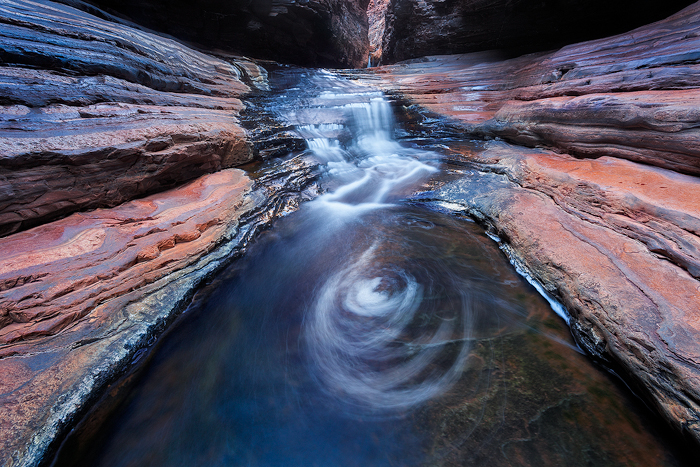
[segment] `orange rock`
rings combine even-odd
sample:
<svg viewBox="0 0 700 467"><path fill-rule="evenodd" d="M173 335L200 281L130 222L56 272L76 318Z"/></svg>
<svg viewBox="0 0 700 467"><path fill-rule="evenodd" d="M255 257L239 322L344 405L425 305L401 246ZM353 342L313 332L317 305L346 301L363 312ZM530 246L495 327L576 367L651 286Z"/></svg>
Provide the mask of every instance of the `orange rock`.
<svg viewBox="0 0 700 467"><path fill-rule="evenodd" d="M4 465L20 459L26 464L38 461L80 409L108 379L127 365L137 350L185 305L198 284L223 264L235 244L229 240L236 234L239 217L257 205L248 194L253 183L241 170L230 169L202 177L182 187L112 208L74 214L66 218L0 239L0 285L0 463Z"/></svg>
<svg viewBox="0 0 700 467"><path fill-rule="evenodd" d="M362 78L444 117L455 132L468 136L504 138L509 142L555 149L530 149L499 142L488 143L485 151L458 151L452 156L473 162L481 169L439 189L436 198L462 207L497 232L511 258L565 305L571 315L571 328L581 345L619 374L683 434L700 444L700 178L700 111L700 53L700 1L668 19L619 36L567 46L558 51L505 60L488 53L428 58L419 61L374 69Z"/></svg>
<svg viewBox="0 0 700 467"><path fill-rule="evenodd" d="M478 136L498 137L529 146L548 146L581 157L614 156L700 176L700 130L700 114L697 110L700 84L700 37L696 32L700 25L700 3L696 3L668 19L610 38L570 45L552 53L541 53L505 60L492 53L428 57L424 60L379 68L367 79L387 90L403 94L410 100L438 114L450 117L456 128Z"/></svg>
<svg viewBox="0 0 700 467"><path fill-rule="evenodd" d="M696 441L700 439L700 306L700 179L667 170L609 157L593 160L577 159L567 155L490 142L483 152L464 152L461 156L489 168L487 173L476 173L439 189L436 198L458 204L491 227L504 243L504 249L516 265L526 271L565 306L571 316L571 328L579 343L625 379L634 389L647 398L674 427Z"/></svg>

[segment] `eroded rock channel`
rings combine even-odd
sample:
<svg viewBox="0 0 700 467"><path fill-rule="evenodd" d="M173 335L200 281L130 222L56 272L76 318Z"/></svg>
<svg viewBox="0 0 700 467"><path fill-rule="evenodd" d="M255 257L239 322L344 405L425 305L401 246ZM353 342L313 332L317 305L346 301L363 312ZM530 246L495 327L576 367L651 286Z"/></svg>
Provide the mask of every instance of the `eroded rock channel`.
<svg viewBox="0 0 700 467"><path fill-rule="evenodd" d="M64 444L56 465L243 465L512 465L514 458L525 465L688 465L684 450L655 430L653 416L602 368L595 367L571 337L565 322L513 268L494 240L470 218L452 213L462 200L450 191L481 172L448 149L458 147L480 153L491 150L482 142L422 137L394 127L391 105L381 91L343 78L330 71L283 69L272 73L271 81L285 84L271 106L281 119L307 138L309 150L256 165L251 174L286 172L290 161L307 160L316 165L318 196L277 222L237 261L201 291L185 314L149 356L148 363L118 383ZM509 184L500 179L488 185L503 187Z"/></svg>
<svg viewBox="0 0 700 467"><path fill-rule="evenodd" d="M618 36L511 59L490 53L430 57L366 70L300 69L223 52L204 53L75 0L83 11L46 1L8 1L0 5L0 177L0 380L2 465L49 465L61 444L56 465L693 465L699 437L700 195L696 100L698 3L667 19ZM284 24L300 14L337 15L343 2L247 9L252 18L268 13L270 24ZM348 32L354 19L327 26Z"/></svg>

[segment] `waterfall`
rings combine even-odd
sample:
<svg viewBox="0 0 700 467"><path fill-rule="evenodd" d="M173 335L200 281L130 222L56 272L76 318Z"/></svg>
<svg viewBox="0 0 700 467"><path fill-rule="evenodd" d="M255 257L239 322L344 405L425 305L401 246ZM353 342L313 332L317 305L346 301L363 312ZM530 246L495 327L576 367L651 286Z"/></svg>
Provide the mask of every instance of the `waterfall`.
<svg viewBox="0 0 700 467"><path fill-rule="evenodd" d="M394 120L391 106L384 97L371 97L368 101L347 103L343 106L349 117L348 126L352 134L351 143L345 148L335 139L321 136L330 129L337 130L336 126L323 125L303 127L301 133L307 137L308 144L318 159L326 163L328 174L337 187L311 203L313 209L324 210L323 215L338 219L345 219L349 215L359 215L370 210L388 207L409 193L411 188L418 185L438 169L420 160L426 157L427 152L402 147L394 138Z"/></svg>
<svg viewBox="0 0 700 467"><path fill-rule="evenodd" d="M368 215L392 216L391 210L438 169L427 162L435 157L432 153L402 146L394 137L394 119L391 106L385 97L377 93L324 92L317 103L343 112L345 125L326 123L300 126L299 131L306 139L316 158L325 165L328 191L304 207L305 225L314 232L310 244L319 245L334 244L344 252L344 264L327 265L328 276L316 289L304 319L304 337L312 372L329 395L352 411L383 413L402 410L424 402L443 392L458 379L469 351L468 341L474 297L458 279L452 284L456 298L449 304L435 298L437 286L431 277L444 266L437 263L410 264L401 253L404 241L390 233L359 242L343 234L350 224L364 222ZM435 362L452 361L440 371L434 371ZM431 313L439 318L428 325L420 324ZM344 145L338 137L344 131L351 134ZM446 270L442 275L448 284L451 274Z"/></svg>

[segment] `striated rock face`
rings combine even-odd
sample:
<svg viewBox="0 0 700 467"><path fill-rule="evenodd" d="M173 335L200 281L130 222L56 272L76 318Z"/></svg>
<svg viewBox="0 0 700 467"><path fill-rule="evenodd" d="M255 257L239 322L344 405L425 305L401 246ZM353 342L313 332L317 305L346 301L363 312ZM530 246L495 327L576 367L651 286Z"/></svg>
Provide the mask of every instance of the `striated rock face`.
<svg viewBox="0 0 700 467"><path fill-rule="evenodd" d="M137 357L136 352L185 306L195 287L223 263L237 243L232 240L239 231L240 217L256 206L260 199L249 195L252 183L240 170L231 169L204 176L186 186L109 209L76 214L61 220L1 239L0 286L0 440L2 465L36 465L58 436L106 381Z"/></svg>
<svg viewBox="0 0 700 467"><path fill-rule="evenodd" d="M212 49L223 49L261 59L268 59L305 66L346 67L366 67L368 56L368 26L366 10L369 0L204 0L196 2L156 0L91 0L93 4L122 14L145 26Z"/></svg>
<svg viewBox="0 0 700 467"><path fill-rule="evenodd" d="M1 239L4 260L0 264L0 289L2 296L0 307L0 357L22 352L23 343L37 337L55 334L92 311L97 305L153 282L195 260L215 245L232 222L230 216L238 217L243 195L253 183L239 171L229 170L206 176L182 188L133 201L110 209L102 209L81 213ZM95 274L88 274L85 269L95 269ZM18 343L15 347L5 344Z"/></svg>
<svg viewBox="0 0 700 467"><path fill-rule="evenodd" d="M22 1L9 0L0 4L0 178L0 236L82 210L116 205L133 198L163 190L196 177L251 160L252 152L237 119L238 112L244 108L239 98L252 89L243 80L255 85L259 69L253 64L233 61L227 62L189 49L176 42L118 24L108 22L72 8L46 1Z"/></svg>
<svg viewBox="0 0 700 467"><path fill-rule="evenodd" d="M651 0L637 1L628 0L612 2L601 1L557 0L390 0L386 16L386 30L383 40L382 63L386 64L427 55L461 53L497 49L504 49L516 54L552 49L578 41L603 37L622 32L664 18L690 4L691 0L674 0L660 4Z"/></svg>
<svg viewBox="0 0 700 467"><path fill-rule="evenodd" d="M462 131L486 137L501 137L520 144L550 146L579 157L597 157L609 155L667 168L689 174L700 174L700 162L697 151L700 135L697 129L700 114L696 111L700 82L700 4L696 4L665 20L612 38L567 46L554 53L531 55L499 62L498 56L487 53L457 56L431 57L419 62L381 68L376 72L387 90L398 89L413 102L433 112L451 117L455 127Z"/></svg>
<svg viewBox="0 0 700 467"><path fill-rule="evenodd" d="M530 150L501 143L489 143L486 151L461 155L484 166L491 173L471 174L438 190L434 198L463 206L463 210L487 224L504 243L504 248L515 265L533 277L568 309L572 331L581 346L627 380L635 391L645 397L679 432L700 443L700 274L700 179L609 157L585 161L543 150Z"/></svg>
<svg viewBox="0 0 700 467"><path fill-rule="evenodd" d="M452 158L461 163L463 179L447 184L430 195L489 224L513 262L567 307L573 333L581 345L623 377L677 429L700 444L700 180L698 95L700 2L665 20L616 37L568 46L554 53L533 55L504 61L487 54L427 58L423 61L377 69L368 79L412 102L419 113L448 117L448 131L541 147L535 150L502 142L488 142L483 149L456 150Z"/></svg>
<svg viewBox="0 0 700 467"><path fill-rule="evenodd" d="M59 439L108 382L138 360L148 346L184 308L199 285L230 261L259 227L299 203L286 204L280 191L309 177L307 167L297 162L286 177L267 190L262 176L256 185L240 170L228 168L249 161L256 152L238 118L244 106L240 98L255 89L266 89L266 73L254 63L233 57L222 59L197 52L176 42L122 24L106 21L69 7L47 1L4 1L0 7L0 253L0 466L34 466L46 461ZM273 134L267 144L277 143Z"/></svg>

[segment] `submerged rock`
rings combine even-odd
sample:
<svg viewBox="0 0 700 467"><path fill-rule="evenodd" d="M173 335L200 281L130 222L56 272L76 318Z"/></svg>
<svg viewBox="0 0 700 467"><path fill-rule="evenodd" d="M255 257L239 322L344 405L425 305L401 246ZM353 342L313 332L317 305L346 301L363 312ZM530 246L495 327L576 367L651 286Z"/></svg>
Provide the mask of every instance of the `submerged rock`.
<svg viewBox="0 0 700 467"><path fill-rule="evenodd" d="M503 61L490 54L437 57L378 69L366 79L406 98L425 117L441 116L454 133L490 138L499 137L516 143L553 149L530 149L501 142L487 143L485 151L456 151L453 158L474 169L461 171L465 177L429 195L477 218L491 227L511 259L567 307L573 332L580 344L639 391L679 432L700 443L700 198L700 160L698 156L700 115L695 111L700 85L697 27L700 23L700 2L663 21L615 37L571 45L553 53L532 55Z"/></svg>
<svg viewBox="0 0 700 467"><path fill-rule="evenodd" d="M528 273L568 309L572 331L581 346L627 380L635 390L652 401L655 408L681 432L699 442L700 398L700 296L699 270L700 220L700 179L605 156L592 162L542 150L529 150L501 143L489 143L486 151L466 157L487 165L489 172L471 174L438 190L434 198L456 204L491 227L515 265Z"/></svg>

